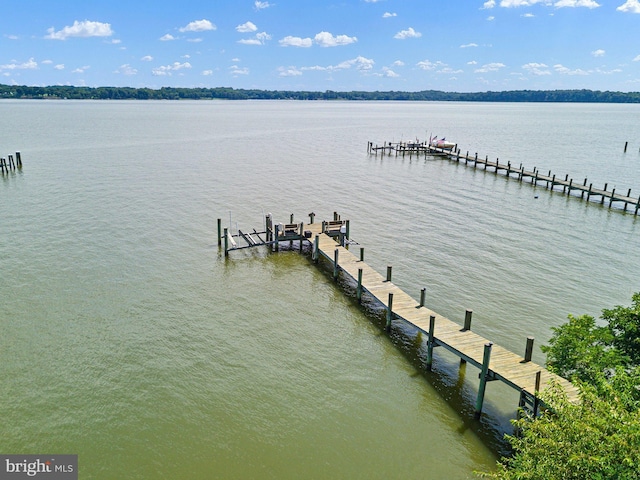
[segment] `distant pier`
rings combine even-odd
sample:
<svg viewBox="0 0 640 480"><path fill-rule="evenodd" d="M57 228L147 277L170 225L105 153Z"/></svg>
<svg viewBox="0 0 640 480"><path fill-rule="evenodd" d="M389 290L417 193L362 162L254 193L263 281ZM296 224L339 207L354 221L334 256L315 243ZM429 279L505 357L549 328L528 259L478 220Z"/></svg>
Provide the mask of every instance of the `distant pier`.
<svg viewBox="0 0 640 480"><path fill-rule="evenodd" d="M607 182L601 189L595 186L585 178L582 182L574 180L567 175L561 176L554 174L550 170L546 173L541 172L535 167L528 171L521 163L517 166L508 161L500 163L499 158L494 161L489 159L488 154L483 158L478 156L477 152L471 156L468 151L463 155L457 145L452 148L439 148L424 142L411 142L385 143L381 146L368 142L368 153L374 155L391 155L397 157L441 156L458 163L463 162L470 167L493 171L496 175L500 173L507 177L516 178L521 182L529 180L532 185L544 184L545 189L557 191L562 188L561 193L588 201L594 201L603 205L607 202L610 209L614 203L622 204L622 212L632 211L637 216L640 209L640 196L632 198L630 187L626 193L617 192L615 187L609 191Z"/></svg>
<svg viewBox="0 0 640 480"><path fill-rule="evenodd" d="M0 170L3 175L7 174L11 171L20 170L22 166L21 152L15 152L15 161L13 155L9 154L8 158L0 157Z"/></svg>
<svg viewBox="0 0 640 480"><path fill-rule="evenodd" d="M426 369L431 370L433 362L433 349L440 346L459 357L461 364L466 363L472 364L480 370L478 390L475 406L475 418L481 417L487 382L498 380L520 393L519 407L536 416L540 405L539 392L552 384L559 385L572 403L578 401L578 389L568 381L531 361L534 341L532 337L527 337L523 355L512 352L471 331L472 311L466 310L463 324L456 323L431 310L425 305L426 289L421 289L419 302L392 283L392 267L388 265L385 277L364 262L364 248L360 247L358 255L354 255L348 248L356 243L349 239L350 220L342 220L335 212L333 220L316 223L312 212L309 223L294 223L292 214L288 224L274 223L270 214L265 217L265 231L259 232L254 229L251 234L238 230L237 234L221 228L221 219L218 219L218 245L227 257L232 251L263 246L277 252L280 245L287 242L290 248L303 252L305 243L310 248L312 260L317 264L321 260L328 262L335 281L341 276L356 285L356 297L360 303L364 295L368 295L386 310L386 331L390 332L394 321L406 323L427 336L427 354Z"/></svg>

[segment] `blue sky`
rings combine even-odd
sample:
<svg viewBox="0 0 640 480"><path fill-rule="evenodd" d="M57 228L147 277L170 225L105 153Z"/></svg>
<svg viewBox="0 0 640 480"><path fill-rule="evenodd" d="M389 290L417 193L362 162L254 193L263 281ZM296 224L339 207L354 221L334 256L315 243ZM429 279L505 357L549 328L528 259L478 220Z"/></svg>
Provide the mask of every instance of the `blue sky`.
<svg viewBox="0 0 640 480"><path fill-rule="evenodd" d="M415 91L431 89L462 92L496 90L583 88L597 90L640 91L640 0L313 0L193 0L173 1L125 0L23 0L4 3L0 17L0 83L26 85L123 86L142 87L224 87L291 90L394 90Z"/></svg>

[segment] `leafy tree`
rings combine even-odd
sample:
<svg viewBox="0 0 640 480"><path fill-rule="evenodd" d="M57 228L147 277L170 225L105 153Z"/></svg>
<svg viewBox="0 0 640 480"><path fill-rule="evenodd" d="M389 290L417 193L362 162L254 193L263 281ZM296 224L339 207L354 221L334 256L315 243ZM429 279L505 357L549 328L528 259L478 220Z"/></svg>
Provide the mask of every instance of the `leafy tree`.
<svg viewBox="0 0 640 480"><path fill-rule="evenodd" d="M570 403L557 385L542 394L544 403L551 407L536 419L524 417L513 422L518 435L506 436L513 449L513 455L499 462L497 472L481 476L505 480L544 479L621 479L640 480L640 368L640 292L632 296L632 307L619 306L603 310L601 320L607 324L599 326L591 315L568 316L568 323L554 329L548 346L543 347L549 369L577 383L581 389L580 402L576 404Z"/></svg>

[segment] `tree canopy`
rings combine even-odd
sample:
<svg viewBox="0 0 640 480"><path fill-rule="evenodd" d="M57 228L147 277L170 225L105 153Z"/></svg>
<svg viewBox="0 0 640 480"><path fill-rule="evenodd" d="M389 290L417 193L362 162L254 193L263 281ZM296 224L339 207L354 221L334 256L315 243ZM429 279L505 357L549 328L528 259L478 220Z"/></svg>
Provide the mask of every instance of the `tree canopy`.
<svg viewBox="0 0 640 480"><path fill-rule="evenodd" d="M355 91L341 92L329 90L323 92L317 91L276 91L253 89L236 89L228 87L202 88L186 88L164 87L158 89L123 87L113 87L37 86L0 85L0 98L37 99L83 99L102 100L111 99L122 100L126 99L139 100L205 100L210 99L245 100L343 100L366 101L459 101L482 102L576 102L599 103L640 103L640 92L621 92L582 90L559 90L547 91L525 90L493 92L448 92L428 90L414 92L392 91Z"/></svg>
<svg viewBox="0 0 640 480"><path fill-rule="evenodd" d="M568 402L559 388L543 392L543 401L552 408L546 410L536 419L524 417L513 422L518 433L507 437L513 450L513 455L499 462L498 471L484 476L505 480L542 479L631 479L640 479L640 334L640 293L635 293L630 307L620 306L603 310L599 323L590 315L574 316L569 314L567 323L553 329L553 336L543 350L547 355L547 368L579 384L581 391L581 401L576 404Z"/></svg>

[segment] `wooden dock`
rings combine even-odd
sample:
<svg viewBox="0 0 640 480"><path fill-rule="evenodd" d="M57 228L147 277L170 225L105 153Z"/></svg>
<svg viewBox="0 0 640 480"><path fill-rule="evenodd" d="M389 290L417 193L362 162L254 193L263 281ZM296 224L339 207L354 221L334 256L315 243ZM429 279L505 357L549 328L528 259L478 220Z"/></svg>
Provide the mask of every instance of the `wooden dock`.
<svg viewBox="0 0 640 480"><path fill-rule="evenodd" d="M364 294L369 295L386 310L386 330L390 331L394 322L402 322L427 335L427 369L431 369L433 361L433 348L442 347L460 358L461 363L469 363L480 369L479 384L474 414L478 419L481 415L487 382L498 380L520 393L519 406L536 415L539 407L538 393L554 382L564 390L569 401L578 402L578 389L567 380L552 373L531 361L533 346L533 338L527 337L522 356L494 344L471 330L472 311L467 310L463 326L425 307L425 289L422 289L419 303L392 282L392 268L387 266L386 278L364 262L364 249L360 248L358 257L349 250L349 221L342 221L334 212L334 221L315 223L312 216L309 224L289 224L289 231L274 227L263 236L270 241L262 243L276 249L279 243L298 241L301 253L305 242L312 244L312 259L317 263L322 259L328 261L335 280L341 275L356 284L356 296L360 302ZM251 247L246 239L247 246L231 248L225 241L225 256L231 250ZM219 222L218 228L219 246L223 235ZM266 223L268 231L273 222L268 216Z"/></svg>
<svg viewBox="0 0 640 480"><path fill-rule="evenodd" d="M532 185L544 184L545 189L557 191L561 188L563 194L580 198L587 201L596 201L601 204L608 202L608 208L612 207L614 203L623 204L622 211L626 212L629 208L633 209L634 215L638 215L640 208L640 194L637 198L631 196L631 189L627 190L626 194L617 192L615 188L608 190L608 183L604 184L603 188L597 188L585 178L583 182L575 181L567 175L563 177L554 174L549 170L546 174L541 172L535 167L530 170L525 169L521 163L517 166L512 165L510 161L501 163L497 157L495 161L489 160L488 155L483 158L479 157L477 153L470 155L468 151L464 154L456 147L452 149L444 149L435 147L424 142L408 143L386 143L381 147L368 142L368 153L373 154L403 156L427 156L432 155L445 157L458 163L462 162L475 168L492 171L496 174L500 173L507 177L517 178L519 182L529 180Z"/></svg>

